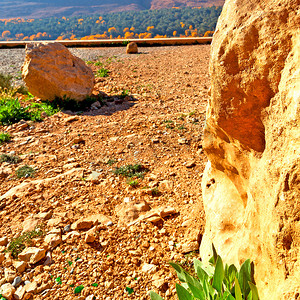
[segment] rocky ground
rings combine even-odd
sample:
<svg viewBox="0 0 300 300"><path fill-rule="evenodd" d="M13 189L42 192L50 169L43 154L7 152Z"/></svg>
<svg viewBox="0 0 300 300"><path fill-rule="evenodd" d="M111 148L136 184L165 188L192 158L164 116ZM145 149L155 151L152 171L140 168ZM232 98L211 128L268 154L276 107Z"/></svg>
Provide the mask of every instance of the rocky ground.
<svg viewBox="0 0 300 300"><path fill-rule="evenodd" d="M190 256L197 255L198 250L205 219L201 197L201 179L206 159L201 146L209 86L208 64L210 45L140 48L140 54L126 56L124 48L71 49L73 53L85 59L95 72L102 67L109 70L108 77L97 77L94 94L105 93L104 106L100 107L94 106L87 112L74 113L70 111L59 112L39 123L23 122L0 129L11 134L12 142L0 145L1 154L18 155L22 160L15 164L1 162L0 211L0 245L2 251L6 250L12 239L22 236L22 232L40 229L41 236L27 238L26 245L34 248L26 248L17 260L8 251L0 255L0 285L8 289L13 281L19 299L113 299L149 299L148 292L154 289L166 299L176 299L175 282L179 281L167 262L171 260L189 266ZM128 179L115 173L116 168L131 165L142 165L144 177ZM16 179L15 170L27 164L35 169L34 177ZM3 50L24 57L24 49L14 50ZM18 77L17 68L12 66L7 71Z"/></svg>

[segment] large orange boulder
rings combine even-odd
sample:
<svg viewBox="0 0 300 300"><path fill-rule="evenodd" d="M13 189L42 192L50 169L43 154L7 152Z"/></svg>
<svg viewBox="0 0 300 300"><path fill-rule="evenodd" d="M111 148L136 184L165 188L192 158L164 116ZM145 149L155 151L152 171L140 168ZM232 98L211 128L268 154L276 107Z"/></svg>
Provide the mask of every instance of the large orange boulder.
<svg viewBox="0 0 300 300"><path fill-rule="evenodd" d="M203 178L203 198L206 216L206 226L200 250L203 260L207 259L213 242L217 250L226 262L239 264L249 257L255 264L255 279L262 299L298 299L300 291L300 34L299 30L300 18L300 1L280 0L237 0L233 1L227 0L225 4L214 35L211 52L210 71L212 80L211 93L204 136L204 148L209 160Z"/></svg>
<svg viewBox="0 0 300 300"><path fill-rule="evenodd" d="M25 61L22 68L22 76L29 90L29 92L43 100L53 100L57 97L61 98L65 97L80 101L91 95L95 83L94 75L91 69L87 66L83 60L71 54L71 53L66 47L59 43L55 42L49 43L33 43L27 44Z"/></svg>

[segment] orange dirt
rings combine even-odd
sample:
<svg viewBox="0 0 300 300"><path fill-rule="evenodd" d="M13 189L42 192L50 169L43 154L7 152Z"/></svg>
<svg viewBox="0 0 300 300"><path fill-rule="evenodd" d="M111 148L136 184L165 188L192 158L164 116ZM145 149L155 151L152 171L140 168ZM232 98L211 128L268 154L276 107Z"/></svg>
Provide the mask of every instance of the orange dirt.
<svg viewBox="0 0 300 300"><path fill-rule="evenodd" d="M209 45L149 48L139 48L140 54L126 55L124 48L97 48L92 51L99 51L99 59L110 72L108 77L97 77L94 94L101 92L106 94L106 105L99 109L91 110L78 115L69 111L60 112L39 123L26 122L28 126L20 123L0 129L8 131L13 137L11 142L0 145L1 153L14 152L23 159L17 165L1 163L1 196L12 188L24 182L33 183L26 186L19 192L0 198L0 236L10 239L21 234L25 218L45 212L50 212L42 221L46 230L62 228L92 214L103 214L112 220L112 226L102 225L95 228L95 242L87 244L85 240L86 230L78 230L79 236L67 238L54 249L50 249L54 263L45 267L42 262L30 266L20 275L24 280L37 281L39 286L50 283L45 290L34 294L32 299L83 299L92 294L98 299L150 299L148 294L151 289L157 291L166 299L175 299L175 284L178 280L167 261L185 261L180 244L201 238L205 221L201 197L201 179L206 159L202 151L202 134L208 97L209 77L208 73ZM157 224L145 219L129 226L133 203L146 201L152 210L166 206L174 208L178 213L162 218ZM139 163L148 169L143 179L137 179L138 187L131 187L124 177L113 174L115 167ZM36 168L35 178L16 179L14 170L26 164ZM12 265L8 255L0 267L0 278L4 278L4 269ZM142 271L143 263L154 264L154 269L147 272ZM42 237L33 241L36 247L46 247ZM79 295L74 296L74 287L81 284L85 287ZM123 100L118 96L127 89L129 94ZM37 183L33 181L56 177L55 180ZM59 176L70 170L75 171L69 175ZM130 296L125 287L132 288L133 292ZM93 72L102 67L92 65ZM146 214L137 210L136 217ZM61 285L54 280L61 276ZM92 174L98 178L91 178L92 171L98 172ZM97 287L90 285L97 282Z"/></svg>

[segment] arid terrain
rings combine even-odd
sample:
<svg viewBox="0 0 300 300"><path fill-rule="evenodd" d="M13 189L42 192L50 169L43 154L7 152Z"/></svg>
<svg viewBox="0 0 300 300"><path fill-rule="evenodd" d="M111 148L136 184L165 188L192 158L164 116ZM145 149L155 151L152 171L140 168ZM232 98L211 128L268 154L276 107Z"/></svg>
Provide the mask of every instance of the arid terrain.
<svg viewBox="0 0 300 300"><path fill-rule="evenodd" d="M202 135L208 98L209 81L208 68L210 45L139 48L139 54L125 55L125 48L71 49L74 54L85 59L95 73L101 66L109 70L108 77L96 77L95 94L104 93L104 106L83 112L62 111L38 123L24 122L0 128L13 136L11 142L0 145L1 153L18 155L22 160L17 164L1 163L0 208L0 224L1 250L5 250L10 240L21 235L23 230L33 230L37 224L42 227L44 234L31 241L31 246L47 250L46 257L34 264L28 264L22 272L16 271L16 263L7 252L0 268L0 285L8 281L4 273L9 269L12 275L10 280L20 275L22 282L30 281L34 287L27 291L23 299L93 299L92 294L98 299L149 299L148 292L153 289L166 299L176 299L175 284L177 277L169 265L169 261L181 262L188 267L191 255L198 256L198 252L190 252L198 249L205 220L201 197L201 180L206 159L202 149ZM145 171L143 178L128 179L113 172L118 167L131 165L142 165ZM14 171L23 165L29 165L36 170L34 177L17 179ZM51 238L51 234L59 242L45 242L45 235ZM74 295L74 289L82 284L82 292ZM21 54L23 50L3 50Z"/></svg>

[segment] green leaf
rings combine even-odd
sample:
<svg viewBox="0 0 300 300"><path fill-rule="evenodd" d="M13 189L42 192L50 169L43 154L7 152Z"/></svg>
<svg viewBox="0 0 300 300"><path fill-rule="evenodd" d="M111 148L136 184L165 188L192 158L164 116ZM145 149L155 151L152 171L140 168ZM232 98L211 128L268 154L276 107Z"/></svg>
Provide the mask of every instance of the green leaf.
<svg viewBox="0 0 300 300"><path fill-rule="evenodd" d="M74 263L72 261L67 261L68 265L70 266Z"/></svg>
<svg viewBox="0 0 300 300"><path fill-rule="evenodd" d="M133 289L129 287L126 287L125 289L129 295L133 293Z"/></svg>
<svg viewBox="0 0 300 300"><path fill-rule="evenodd" d="M223 264L222 260L220 256L218 256L216 262L215 272L213 278L212 286L220 293L222 292L222 285L224 277L224 271Z"/></svg>
<svg viewBox="0 0 300 300"><path fill-rule="evenodd" d="M203 287L199 284L201 286L200 290L199 287L195 287L195 286L189 283L188 282L188 286L192 293L194 297L201 300L205 300L206 299L204 289L203 291Z"/></svg>
<svg viewBox="0 0 300 300"><path fill-rule="evenodd" d="M238 279L240 286L242 294L246 297L246 295L248 295L250 291L250 287L248 283L250 281L251 283L251 264L249 259L247 259L242 265L238 274Z"/></svg>
<svg viewBox="0 0 300 300"><path fill-rule="evenodd" d="M218 255L216 250L214 246L214 244L212 244L213 257L208 261L211 262L214 266L216 263Z"/></svg>
<svg viewBox="0 0 300 300"><path fill-rule="evenodd" d="M81 292L84 288L84 286L83 285L79 285L81 286L77 286L74 290L75 295L76 294L81 293Z"/></svg>
<svg viewBox="0 0 300 300"><path fill-rule="evenodd" d="M194 285L194 286L198 286L196 285L199 284L196 278L193 277L186 271L180 266L177 264L172 262L168 263L174 268L177 274L178 278L181 282L188 282Z"/></svg>
<svg viewBox="0 0 300 300"><path fill-rule="evenodd" d="M235 299L238 300L243 300L241 290L238 279L236 277L235 280Z"/></svg>
<svg viewBox="0 0 300 300"><path fill-rule="evenodd" d="M61 284L61 277L57 277L55 280L55 282L58 282L56 283Z"/></svg>
<svg viewBox="0 0 300 300"><path fill-rule="evenodd" d="M94 283L90 285L94 286L92 287L98 287L98 283Z"/></svg>
<svg viewBox="0 0 300 300"><path fill-rule="evenodd" d="M259 300L259 297L257 288L252 282L248 282L251 290L252 292L252 300Z"/></svg>
<svg viewBox="0 0 300 300"><path fill-rule="evenodd" d="M179 300L193 300L193 296L183 287L180 285L176 283L176 289L177 295Z"/></svg>
<svg viewBox="0 0 300 300"><path fill-rule="evenodd" d="M154 292L152 291L150 291L150 296L151 300L163 300L163 298Z"/></svg>
<svg viewBox="0 0 300 300"><path fill-rule="evenodd" d="M229 266L228 271L228 279L230 283L233 283L235 278L237 274L237 269L233 264Z"/></svg>
<svg viewBox="0 0 300 300"><path fill-rule="evenodd" d="M199 279L202 280L202 278L209 277L213 277L214 271L215 268L211 265L205 265L200 261L196 259L194 259L194 265L195 271L197 274ZM197 273L200 272L200 274Z"/></svg>

